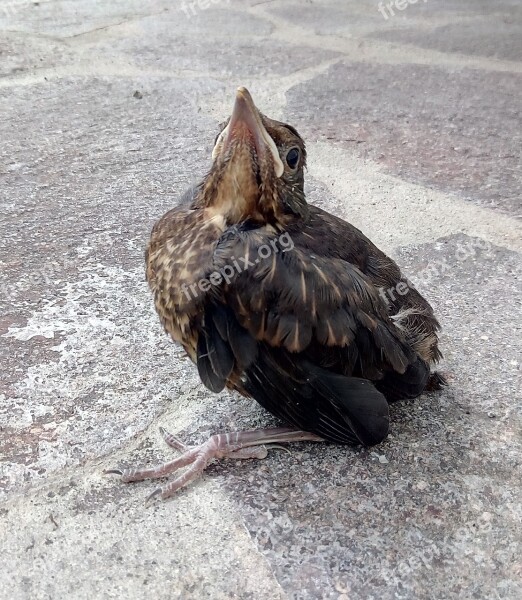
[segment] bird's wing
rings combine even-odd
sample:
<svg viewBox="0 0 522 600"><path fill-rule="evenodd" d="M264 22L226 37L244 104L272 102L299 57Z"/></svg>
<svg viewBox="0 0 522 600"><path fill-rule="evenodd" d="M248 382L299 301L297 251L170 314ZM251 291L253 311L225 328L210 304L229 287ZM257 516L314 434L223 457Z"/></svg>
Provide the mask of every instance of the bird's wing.
<svg viewBox="0 0 522 600"><path fill-rule="evenodd" d="M233 278L221 287L218 294L222 302L232 310L238 321L256 340L295 353L307 351L311 347L326 352L333 348L359 347L359 352L347 352L346 356L365 361L367 369L374 368L404 373L412 359L412 354L405 342L401 332L389 318L386 304L373 284L357 267L341 259L321 257L289 244L290 238L283 239L265 228L250 231L232 230L223 236L214 253L214 267L218 273L237 263L242 271L234 270Z"/></svg>
<svg viewBox="0 0 522 600"><path fill-rule="evenodd" d="M304 228L299 222L290 227L289 231L295 238L297 244L301 243L313 250L337 257L357 266L368 278L370 282L381 290L388 306L388 313L393 319L395 324L401 328L408 343L426 362L434 362L441 358L437 333L440 327L430 305L403 274L397 264L376 247L363 233L349 223L310 204L310 218Z"/></svg>
<svg viewBox="0 0 522 600"><path fill-rule="evenodd" d="M220 391L226 385L252 396L269 411L297 427L337 442L373 444L383 440L388 431L389 413L386 398L369 379L376 380L392 372L409 383L417 379L422 390L429 370L402 338L402 334L389 319L384 302L366 276L349 262L312 255L300 247L291 248L267 228L249 230L234 227L223 235L214 252L212 268L206 275L209 280L223 280L207 294L204 304L204 315L198 337L196 362L203 382L213 391Z"/></svg>

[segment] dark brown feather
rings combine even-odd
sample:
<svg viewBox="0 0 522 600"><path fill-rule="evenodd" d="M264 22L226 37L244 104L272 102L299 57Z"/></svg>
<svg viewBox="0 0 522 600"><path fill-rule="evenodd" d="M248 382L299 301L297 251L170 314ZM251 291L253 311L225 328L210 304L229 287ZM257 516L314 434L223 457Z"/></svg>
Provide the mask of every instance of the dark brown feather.
<svg viewBox="0 0 522 600"><path fill-rule="evenodd" d="M439 325L428 302L407 282L408 293L390 298L381 292L406 281L398 266L352 225L306 202L303 187L306 156L304 143L294 128L262 116L242 91L241 102L251 111L250 128L234 123L237 130L225 131L218 139L214 164L201 185L186 192L179 206L165 215L154 227L147 253L147 277L161 321L174 340L181 343L198 368L203 383L214 392L226 386L256 399L275 415L304 430L337 442L374 444L384 438L388 429L388 401L419 396L431 380L429 365L440 358L437 334ZM285 170L281 177L276 176L277 160L260 141L263 129L273 141ZM289 148L299 148L299 162L294 170L284 162ZM260 248L270 248L269 256L261 258ZM282 235L293 247L282 245ZM245 259L245 268L236 268Z"/></svg>

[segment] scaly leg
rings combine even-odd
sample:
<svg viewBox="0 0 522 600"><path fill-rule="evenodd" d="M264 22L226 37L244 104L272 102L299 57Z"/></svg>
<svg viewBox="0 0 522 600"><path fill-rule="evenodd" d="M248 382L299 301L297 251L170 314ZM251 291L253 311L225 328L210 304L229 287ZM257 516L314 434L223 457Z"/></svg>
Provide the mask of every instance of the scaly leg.
<svg viewBox="0 0 522 600"><path fill-rule="evenodd" d="M272 428L268 429L248 431L214 435L210 437L208 441L198 446L190 448L161 428L161 432L167 444L184 453L179 457L169 462L150 468L112 469L104 472L121 475L123 483L164 477L185 466L189 467L184 473L165 486L155 490L148 499L159 495L162 499L166 499L183 487L201 475L204 470L213 459L220 458L234 458L238 459L253 458L265 458L267 454L267 444L272 444L302 441L324 441L320 437L314 434L289 428Z"/></svg>

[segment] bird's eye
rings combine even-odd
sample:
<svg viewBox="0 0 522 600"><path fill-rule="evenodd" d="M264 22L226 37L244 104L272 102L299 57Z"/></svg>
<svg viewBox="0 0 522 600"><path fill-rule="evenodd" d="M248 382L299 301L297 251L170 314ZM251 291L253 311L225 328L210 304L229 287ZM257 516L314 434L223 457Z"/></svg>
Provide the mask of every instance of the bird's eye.
<svg viewBox="0 0 522 600"><path fill-rule="evenodd" d="M300 156L300 152L298 148L294 147L287 152L286 157L286 161L288 165L291 169L295 169L299 161Z"/></svg>

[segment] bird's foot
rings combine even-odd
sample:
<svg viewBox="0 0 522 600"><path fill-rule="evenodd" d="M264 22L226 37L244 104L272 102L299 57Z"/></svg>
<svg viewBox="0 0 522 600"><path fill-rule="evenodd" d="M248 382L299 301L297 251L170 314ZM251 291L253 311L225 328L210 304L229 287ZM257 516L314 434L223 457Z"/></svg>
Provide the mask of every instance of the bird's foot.
<svg viewBox="0 0 522 600"><path fill-rule="evenodd" d="M267 456L269 448L283 447L276 445L280 442L309 441L322 441L322 438L310 433L287 428L275 428L213 435L204 443L195 447L188 447L162 427L160 430L165 441L170 447L180 451L182 455L171 461L149 468L111 469L104 472L108 474L119 474L125 483L165 477L183 467L188 467L184 473L166 485L157 489L149 496L147 500L157 496L166 499L200 476L212 460L222 458L245 459L256 458L261 459Z"/></svg>

